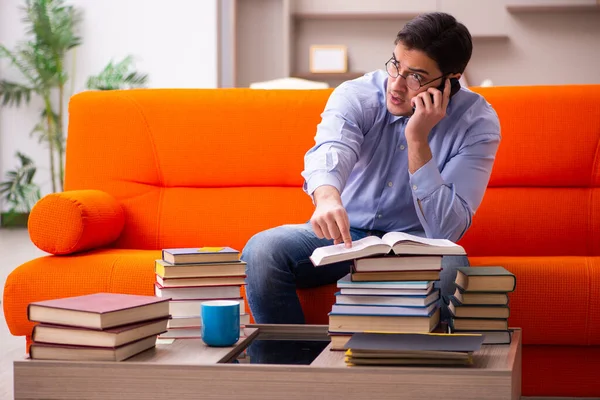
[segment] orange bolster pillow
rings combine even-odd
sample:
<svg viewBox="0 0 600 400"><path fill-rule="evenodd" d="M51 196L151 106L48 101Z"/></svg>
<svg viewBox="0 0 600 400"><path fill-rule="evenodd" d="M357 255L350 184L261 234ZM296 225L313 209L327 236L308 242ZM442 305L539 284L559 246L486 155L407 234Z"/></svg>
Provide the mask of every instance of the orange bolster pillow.
<svg viewBox="0 0 600 400"><path fill-rule="evenodd" d="M55 255L63 255L91 249L103 246L115 241L119 236L124 226L125 220L124 211L116 200L108 193L98 190L76 190L49 194L37 202L31 211L28 222L29 235L33 243L42 250Z"/></svg>

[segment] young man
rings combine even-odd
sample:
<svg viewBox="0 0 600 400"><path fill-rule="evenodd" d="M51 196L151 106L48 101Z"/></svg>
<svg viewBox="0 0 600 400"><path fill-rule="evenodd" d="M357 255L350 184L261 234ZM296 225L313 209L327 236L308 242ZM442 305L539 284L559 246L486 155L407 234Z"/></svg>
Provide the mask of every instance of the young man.
<svg viewBox="0 0 600 400"><path fill-rule="evenodd" d="M338 86L330 96L317 129L314 146L305 155L304 190L313 200L315 207L310 223L277 227L260 233L251 238L242 252L242 259L247 262L247 296L252 313L258 323L301 324L304 317L295 289L334 283L349 272L349 261L315 268L308 258L317 247L341 243L350 247L355 240L371 235L381 236L389 231L401 231L432 238L460 239L471 225L471 219L481 202L487 186L500 139L500 127L496 113L481 96L463 88L450 99L450 78L460 78L471 56L472 42L468 29L446 13L423 14L411 21L398 33L392 55L385 65L387 70L376 71ZM445 256L440 282L435 282L445 297L453 293L457 266L468 266L467 257ZM448 319L447 308L442 306L442 319ZM443 83L443 92L437 89Z"/></svg>

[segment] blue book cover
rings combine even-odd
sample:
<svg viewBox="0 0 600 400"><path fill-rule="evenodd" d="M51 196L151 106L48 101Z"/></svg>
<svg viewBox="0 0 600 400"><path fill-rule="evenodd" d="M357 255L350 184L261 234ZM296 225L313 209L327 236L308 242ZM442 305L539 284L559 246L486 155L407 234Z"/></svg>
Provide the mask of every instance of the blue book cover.
<svg viewBox="0 0 600 400"><path fill-rule="evenodd" d="M439 309L439 305L436 304L429 308L425 309L427 312L423 314L418 314L409 310L403 311L398 310L396 313L390 312L382 313L381 310L369 310L374 307L366 306L366 310L352 310L355 311L351 313L345 312L341 312L338 310L334 311L334 309L327 315L331 316L335 315L344 316L367 316L390 317L430 317L434 315ZM394 308L393 306L388 308Z"/></svg>
<svg viewBox="0 0 600 400"><path fill-rule="evenodd" d="M333 304L331 313L334 315L359 315L382 316L430 316L437 308L439 304L433 303L425 307L386 306L353 305Z"/></svg>

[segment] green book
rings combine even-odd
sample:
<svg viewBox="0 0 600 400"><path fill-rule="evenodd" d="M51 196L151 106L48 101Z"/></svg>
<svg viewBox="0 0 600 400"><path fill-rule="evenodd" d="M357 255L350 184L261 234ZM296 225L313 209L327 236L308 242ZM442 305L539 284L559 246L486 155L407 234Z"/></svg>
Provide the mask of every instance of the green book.
<svg viewBox="0 0 600 400"><path fill-rule="evenodd" d="M455 283L463 292L472 292L505 293L514 291L516 287L516 278L514 274L502 267L492 266L485 267L458 267Z"/></svg>

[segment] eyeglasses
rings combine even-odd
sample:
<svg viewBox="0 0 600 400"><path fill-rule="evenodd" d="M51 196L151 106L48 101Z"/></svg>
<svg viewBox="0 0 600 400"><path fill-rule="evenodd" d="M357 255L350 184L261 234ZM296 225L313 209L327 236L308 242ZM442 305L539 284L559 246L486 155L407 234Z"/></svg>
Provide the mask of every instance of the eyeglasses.
<svg viewBox="0 0 600 400"><path fill-rule="evenodd" d="M395 79L401 76L406 80L406 84L408 88L414 91L418 90L422 87L436 80L445 76L443 75L431 80L424 83L421 82L421 78L418 74L410 73L406 76L400 74L398 67L398 62L393 54L391 58L385 63L386 70L389 76Z"/></svg>

